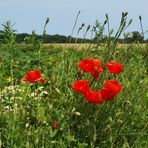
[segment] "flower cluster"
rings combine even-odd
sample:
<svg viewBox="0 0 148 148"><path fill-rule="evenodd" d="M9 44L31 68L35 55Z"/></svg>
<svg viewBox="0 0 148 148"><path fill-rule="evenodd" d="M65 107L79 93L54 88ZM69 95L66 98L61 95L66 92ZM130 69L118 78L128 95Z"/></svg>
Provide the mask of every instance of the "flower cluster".
<svg viewBox="0 0 148 148"><path fill-rule="evenodd" d="M76 80L72 85L72 87L75 91L80 93L84 95L85 100L91 103L102 104L104 101L113 100L116 95L121 91L122 87L122 85L116 80L106 80L103 82L104 88L99 89L98 91L94 91L90 89L89 84L87 80ZM103 69L101 65L101 61L97 59L92 60L90 59L83 59L85 60L81 60L77 65L82 71L87 73L91 75L96 80L98 79L100 75L103 71ZM120 74L123 70L123 65L114 61L110 61L112 62L107 62L106 65L108 72L113 74L115 75Z"/></svg>
<svg viewBox="0 0 148 148"><path fill-rule="evenodd" d="M87 59L83 59L85 60L81 60L77 65L79 68L83 70L83 71L88 73L92 76L97 80L102 72L103 72L103 67L102 69L100 60L97 59L93 60Z"/></svg>

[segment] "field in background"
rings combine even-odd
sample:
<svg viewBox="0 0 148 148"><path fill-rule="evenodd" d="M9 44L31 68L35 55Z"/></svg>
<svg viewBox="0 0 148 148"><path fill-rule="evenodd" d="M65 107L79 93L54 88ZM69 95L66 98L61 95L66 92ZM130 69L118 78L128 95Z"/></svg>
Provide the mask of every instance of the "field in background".
<svg viewBox="0 0 148 148"><path fill-rule="evenodd" d="M93 44L91 44L91 46L90 45L90 43L51 43L49 44L43 44L42 47L43 49L46 48L44 49L48 48L46 49L51 48L63 48L61 49L66 48L70 48L74 49L72 48L79 49L83 49L81 50L86 49L90 47L92 46L96 47L97 45ZM127 49L130 45L131 44L119 44L118 43L117 48L123 49ZM143 48L147 48L147 44L141 43L142 44L138 43L140 44L132 44L132 46L137 47ZM104 44L100 44L102 45L99 45L98 46L102 48L102 47L104 48L108 46Z"/></svg>

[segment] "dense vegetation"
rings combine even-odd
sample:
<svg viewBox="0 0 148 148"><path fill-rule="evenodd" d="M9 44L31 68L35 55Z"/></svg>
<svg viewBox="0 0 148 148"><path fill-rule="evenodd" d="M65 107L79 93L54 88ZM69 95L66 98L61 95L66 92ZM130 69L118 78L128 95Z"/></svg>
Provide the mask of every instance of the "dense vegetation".
<svg viewBox="0 0 148 148"><path fill-rule="evenodd" d="M104 44L91 44L86 48L81 50L73 49L67 46L64 48L42 48L42 42L35 40L29 45L32 46L32 50L24 50L22 46L16 42L16 37L11 27L4 30L5 38L5 44L0 44L0 130L0 147L54 147L58 148L75 147L85 148L96 147L106 148L111 147L121 147L126 148L130 147L141 148L146 148L148 144L147 138L148 134L147 115L147 111L148 95L147 91L148 77L148 71L147 67L148 63L148 45L134 44L136 43L126 44L120 48L116 39L118 39L118 33L113 41L109 36ZM84 97L72 89L72 83L75 81L82 79L88 80L92 90L98 90L103 87L103 80L116 79L122 84L122 90L113 100L104 102L103 104L97 104L88 102ZM99 59L104 70L100 76L96 81L88 73L79 73L80 69L76 65L81 59ZM35 68L41 72L41 77L45 79L46 83L36 82L24 82L20 81L25 77L25 71L31 71ZM108 73L105 65L107 61L111 61L115 60L124 65L124 68L120 75L115 75ZM127 14L123 12L122 22L126 21Z"/></svg>

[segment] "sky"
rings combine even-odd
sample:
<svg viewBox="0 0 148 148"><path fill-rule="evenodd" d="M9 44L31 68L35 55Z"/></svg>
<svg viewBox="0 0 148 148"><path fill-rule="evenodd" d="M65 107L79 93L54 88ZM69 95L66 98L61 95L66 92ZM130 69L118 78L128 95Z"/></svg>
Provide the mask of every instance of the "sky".
<svg viewBox="0 0 148 148"><path fill-rule="evenodd" d="M87 25L93 25L97 19L102 24L105 19L105 14L108 13L110 20L110 27L117 31L120 21L121 13L127 11L128 13L128 20L133 19L132 25L126 31L133 31L137 30L140 31L139 15L143 16L142 17L144 31L148 29L148 20L147 22L148 12L147 8L148 4L148 0L0 0L0 24L4 24L6 21L10 20L12 24L14 24L13 28L17 30L18 33L31 33L33 29L38 34L42 34L43 29L46 18L49 16L50 20L46 28L46 34L53 34L70 35L75 21L76 16L79 10L81 11L78 20L74 34L75 34L83 22ZM0 29L2 29L2 26L0 26Z"/></svg>

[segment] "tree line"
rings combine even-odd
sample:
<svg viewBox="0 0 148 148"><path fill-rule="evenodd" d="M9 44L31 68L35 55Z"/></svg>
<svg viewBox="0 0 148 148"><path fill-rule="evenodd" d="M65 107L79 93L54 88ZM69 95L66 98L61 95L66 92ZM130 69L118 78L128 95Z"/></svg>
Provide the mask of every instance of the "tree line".
<svg viewBox="0 0 148 148"><path fill-rule="evenodd" d="M46 34L45 28L43 34L41 35L36 34L33 30L31 34L25 33L17 33L16 30L13 29L13 26L10 21L8 21L4 24L2 24L3 28L3 30L0 30L0 43L4 44L7 43L13 42L30 44L31 43L39 42L41 41L43 43L79 43L104 43L109 40L111 40L115 41L115 40L120 43L148 43L148 39L145 39L144 37L144 33L139 33L141 32L136 31L125 33L124 32L124 37L122 38L111 36L111 32L109 36L108 35L104 35L103 30L104 32L104 27L99 25L101 24L97 22L96 21L96 25L94 28L95 35L92 39L82 38L77 38L70 36L61 35L57 34L53 35ZM86 32L87 33L90 28L90 26L88 26ZM48 21L48 19L45 24L45 26L47 25ZM82 29L80 26L79 32L81 28ZM98 31L97 29L98 27Z"/></svg>
<svg viewBox="0 0 148 148"><path fill-rule="evenodd" d="M57 34L53 35L46 34L44 35L37 35L33 30L32 34L24 33L11 33L11 31L7 32L5 31L1 31L0 29L0 43L6 43L6 39L10 40L11 36L13 36L13 37L17 43L26 43L26 44L34 42L35 40L42 41L42 43L69 43L70 40L70 43L103 43L108 39L108 36L103 36L100 40L99 36L95 36L93 39L89 39L77 38L69 36L61 35ZM131 42L140 43L148 43L148 39L144 39L144 36L137 31L133 31L128 36L123 38L119 38L118 41L120 43L133 43ZM114 37L110 37L110 40L114 40Z"/></svg>

